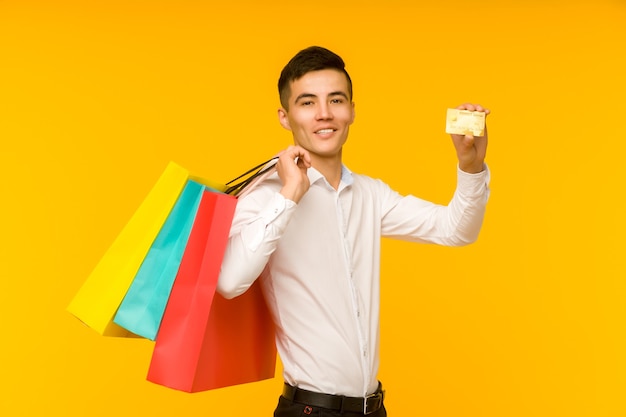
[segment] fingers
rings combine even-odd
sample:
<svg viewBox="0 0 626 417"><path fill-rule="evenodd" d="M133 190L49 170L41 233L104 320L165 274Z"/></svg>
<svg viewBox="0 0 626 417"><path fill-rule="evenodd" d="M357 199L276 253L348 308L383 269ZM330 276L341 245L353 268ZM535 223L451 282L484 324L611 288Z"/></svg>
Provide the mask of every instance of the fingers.
<svg viewBox="0 0 626 417"><path fill-rule="evenodd" d="M307 168L311 167L311 158L309 152L305 149L299 146L289 146L289 147L283 151L279 153L279 157L283 163L288 163L290 160L300 167L304 167Z"/></svg>
<svg viewBox="0 0 626 417"><path fill-rule="evenodd" d="M279 160L277 164L277 171L283 185L280 192L284 197L297 203L308 190L310 185L306 170L311 166L311 158L309 152L303 148L298 146L291 146L279 154Z"/></svg>
<svg viewBox="0 0 626 417"><path fill-rule="evenodd" d="M487 116L490 112L489 108L484 108L482 105L478 104L469 103L465 103L456 107L457 109L462 110L474 111L485 112Z"/></svg>
<svg viewBox="0 0 626 417"><path fill-rule="evenodd" d="M455 107L459 110L475 111L484 112L486 116L490 114L490 109L486 108L479 104L469 103L465 103ZM473 146L474 140L474 136L469 133L463 136L463 144L467 146ZM483 136L478 137L486 137L487 134L486 131L487 128L485 124L484 132Z"/></svg>

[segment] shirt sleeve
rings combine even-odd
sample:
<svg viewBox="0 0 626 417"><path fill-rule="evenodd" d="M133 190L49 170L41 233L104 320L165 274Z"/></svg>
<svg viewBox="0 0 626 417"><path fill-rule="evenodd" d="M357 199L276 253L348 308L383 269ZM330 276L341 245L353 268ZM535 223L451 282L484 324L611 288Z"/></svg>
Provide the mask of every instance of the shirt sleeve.
<svg viewBox="0 0 626 417"><path fill-rule="evenodd" d="M278 240L282 235L296 207L296 203L283 197L279 192L263 190L252 194L238 202L217 285L217 291L226 298L233 298L245 292L254 282L264 269L271 255L276 248Z"/></svg>
<svg viewBox="0 0 626 417"><path fill-rule="evenodd" d="M490 191L489 189L490 173L489 169L486 165L482 172L475 174L469 174L457 168L457 186L451 201L446 205L440 205L420 199L411 195L403 196L389 189L383 201L382 236L424 243L433 243L448 246L461 246L474 242L478 237L482 224Z"/></svg>

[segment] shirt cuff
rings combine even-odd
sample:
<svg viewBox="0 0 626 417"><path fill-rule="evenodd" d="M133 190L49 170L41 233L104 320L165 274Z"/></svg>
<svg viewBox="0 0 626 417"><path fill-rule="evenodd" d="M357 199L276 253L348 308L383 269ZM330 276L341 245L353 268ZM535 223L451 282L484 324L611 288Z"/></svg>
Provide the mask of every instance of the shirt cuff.
<svg viewBox="0 0 626 417"><path fill-rule="evenodd" d="M482 172L474 173L474 174L463 171L457 166L457 187L459 190L463 190L463 194L468 195L480 195L485 193L489 194L490 171L486 163Z"/></svg>

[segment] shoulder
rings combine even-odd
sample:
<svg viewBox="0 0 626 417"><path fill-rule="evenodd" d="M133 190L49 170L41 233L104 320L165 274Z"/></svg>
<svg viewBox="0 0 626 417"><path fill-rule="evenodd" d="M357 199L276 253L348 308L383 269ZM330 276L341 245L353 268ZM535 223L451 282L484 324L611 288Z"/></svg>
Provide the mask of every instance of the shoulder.
<svg viewBox="0 0 626 417"><path fill-rule="evenodd" d="M354 198L365 201L377 202L381 205L385 205L392 201L396 201L398 197L398 193L393 190L387 183L380 179L366 175L358 174L353 174L352 190Z"/></svg>
<svg viewBox="0 0 626 417"><path fill-rule="evenodd" d="M376 191L382 190L386 190L391 189L383 180L366 175L360 174L352 173L353 185L355 188L360 189Z"/></svg>

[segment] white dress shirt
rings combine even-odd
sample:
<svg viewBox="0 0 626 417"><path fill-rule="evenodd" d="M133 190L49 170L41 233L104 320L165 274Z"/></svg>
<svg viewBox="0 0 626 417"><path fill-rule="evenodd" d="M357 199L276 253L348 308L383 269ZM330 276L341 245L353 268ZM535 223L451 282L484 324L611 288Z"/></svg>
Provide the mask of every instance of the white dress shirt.
<svg viewBox="0 0 626 417"><path fill-rule="evenodd" d="M479 234L488 197L489 173L468 174L458 170L456 191L448 206L437 205L412 196L401 196L380 180L352 173L344 167L339 187L336 191L317 170L309 167L310 188L297 205L280 194L281 182L275 173L238 202L217 288L219 293L230 298L245 292L258 277L276 326L276 343L284 369L284 378L287 383L310 391L358 397L374 392L378 386L377 375L379 364L379 284L381 236L419 242L458 246L473 242Z"/></svg>

